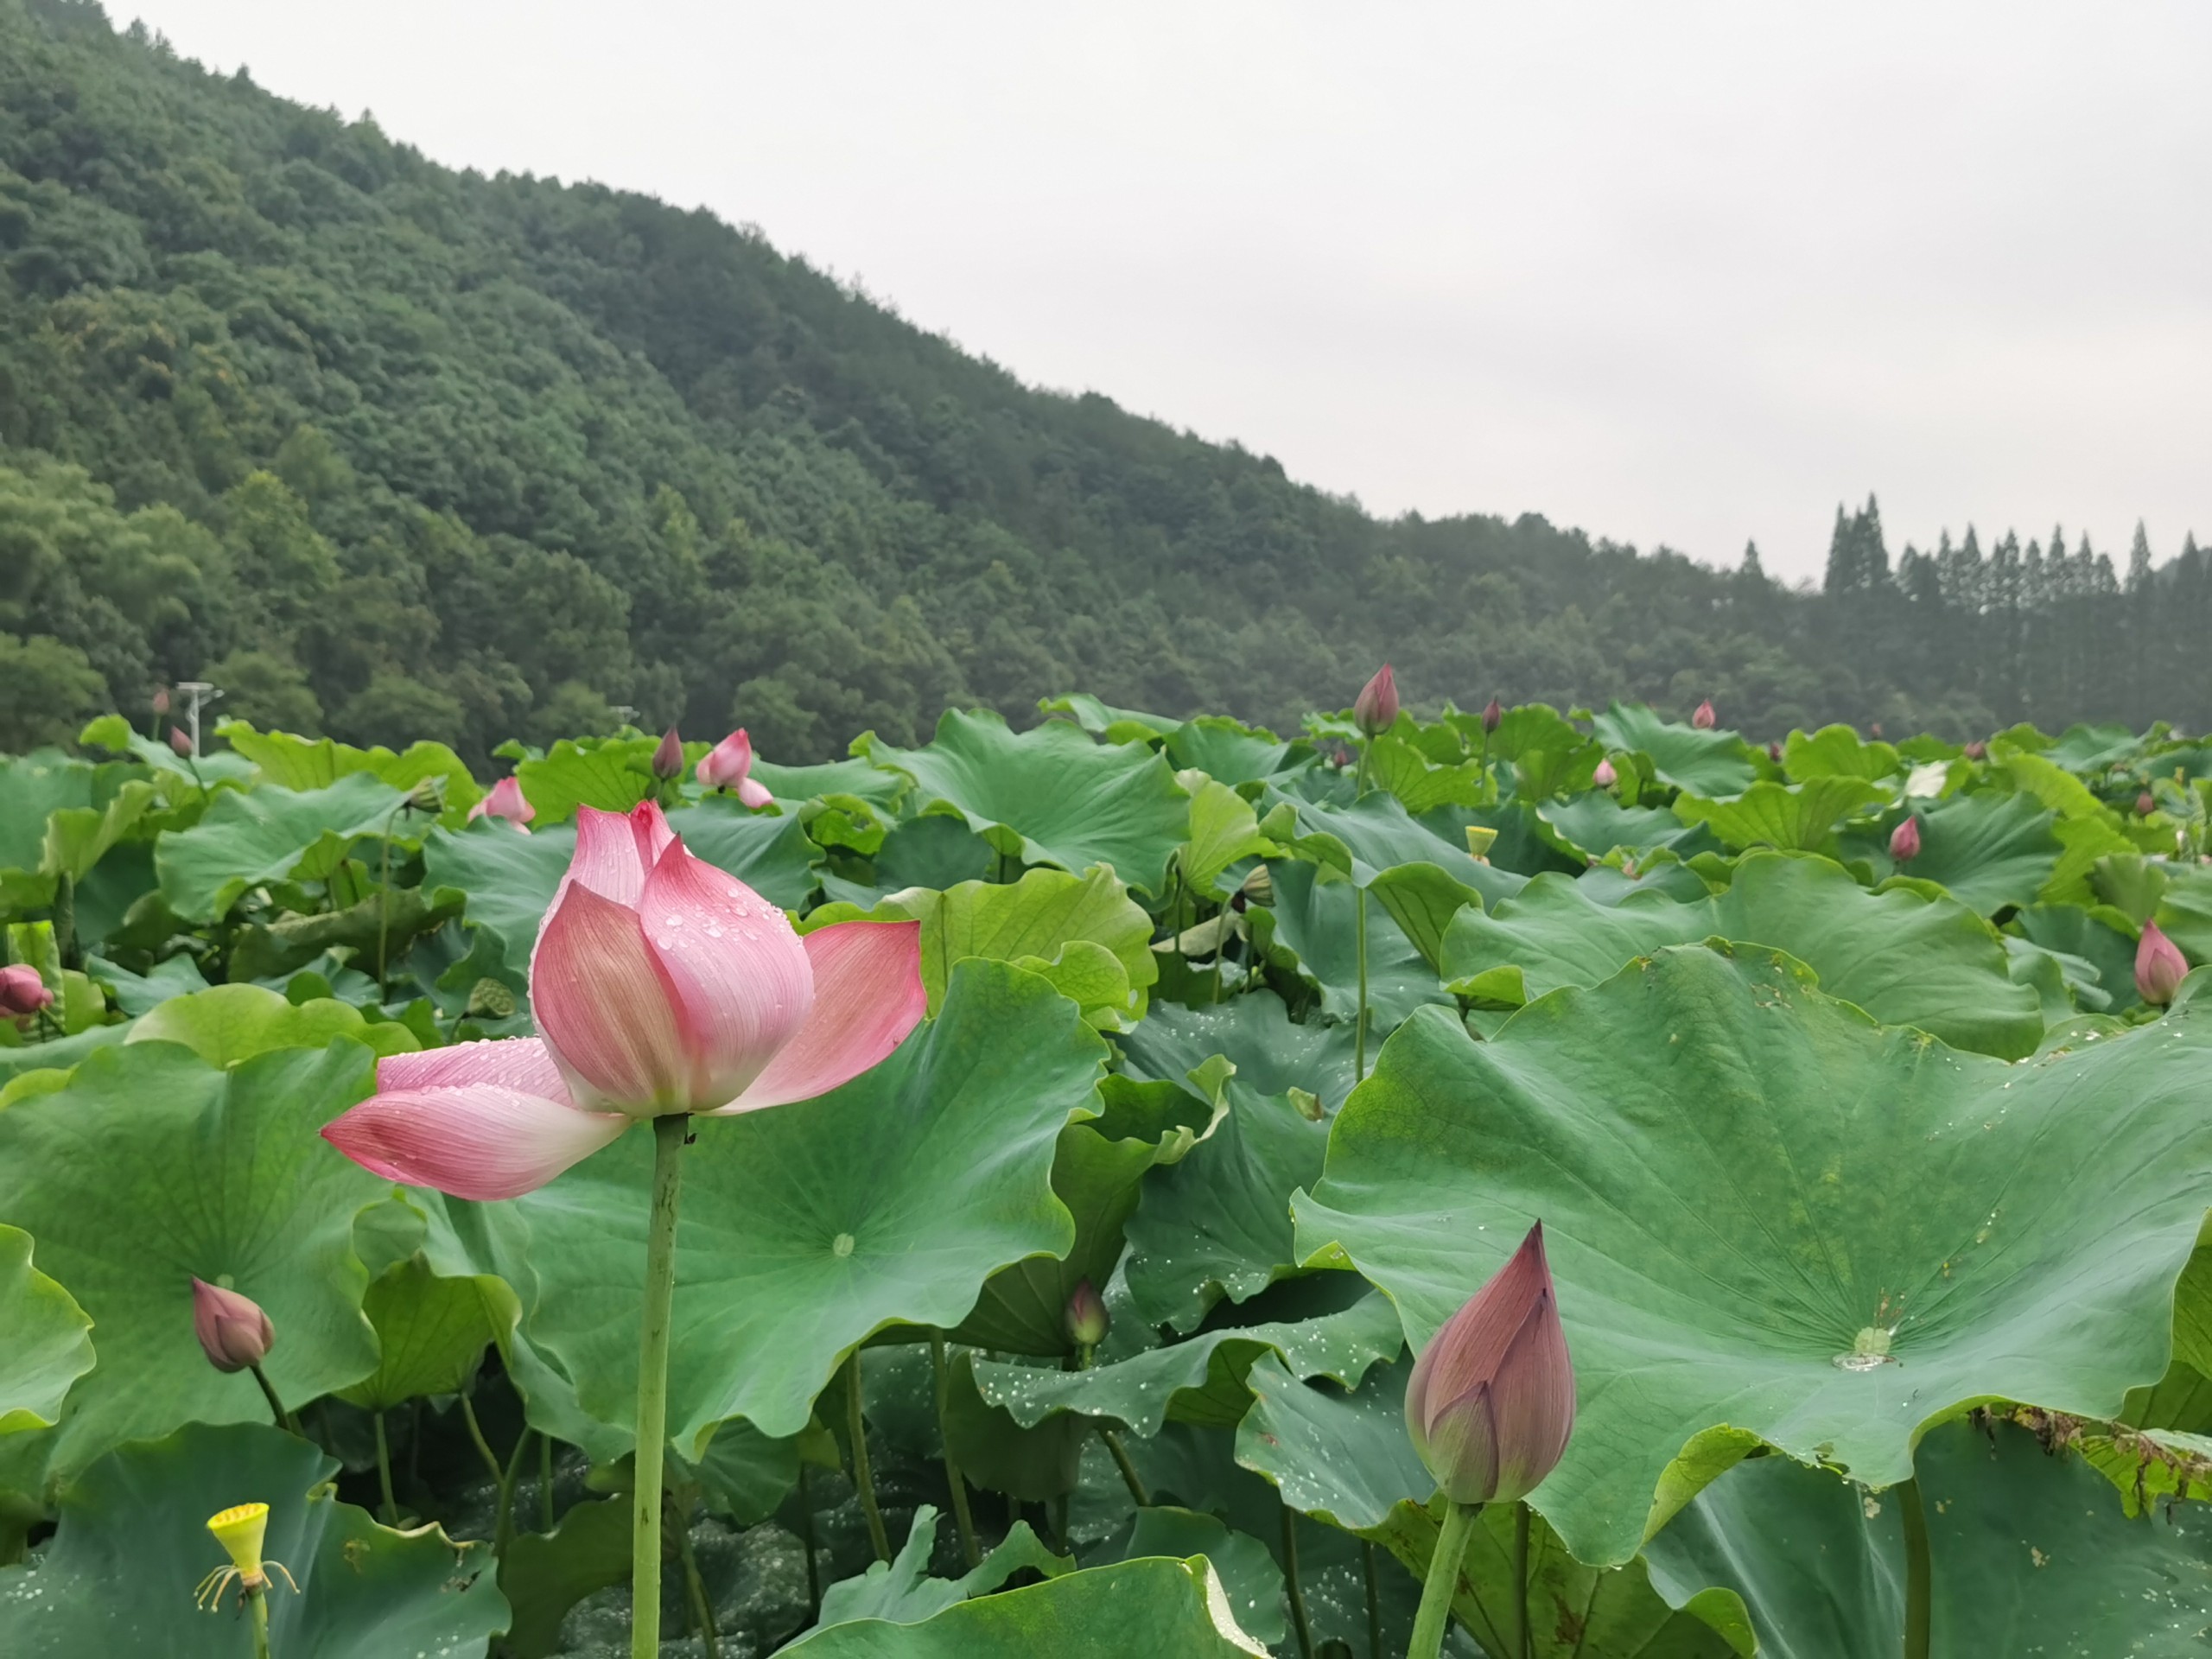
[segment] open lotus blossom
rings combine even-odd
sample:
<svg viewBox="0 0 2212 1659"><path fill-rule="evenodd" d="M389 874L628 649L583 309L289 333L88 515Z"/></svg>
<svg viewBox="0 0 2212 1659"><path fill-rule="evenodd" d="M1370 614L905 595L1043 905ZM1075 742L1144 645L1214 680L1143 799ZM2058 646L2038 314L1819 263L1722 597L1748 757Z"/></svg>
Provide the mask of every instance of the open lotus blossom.
<svg viewBox="0 0 2212 1659"><path fill-rule="evenodd" d="M1408 1386L1405 1413L1414 1448L1446 1496L1458 1504L1511 1503L1528 1494L1548 1475L1564 1452L1575 1418L1575 1377L1557 1311L1539 1222L1512 1257L1433 1337L1417 1359Z"/></svg>
<svg viewBox="0 0 2212 1659"><path fill-rule="evenodd" d="M536 810L523 794L518 778L511 775L496 783L486 795L470 808L467 817L472 822L481 817L490 817L505 821L519 830L536 817Z"/></svg>
<svg viewBox="0 0 2212 1659"><path fill-rule="evenodd" d="M1593 771L1592 782L1594 786L1600 789L1611 789L1618 781L1618 773L1608 758L1601 758Z"/></svg>
<svg viewBox="0 0 2212 1659"><path fill-rule="evenodd" d="M2169 1004L2189 970L2189 964L2178 947L2151 920L2145 921L2134 965L2134 976L2139 993L2145 1002L2158 1006Z"/></svg>
<svg viewBox="0 0 2212 1659"><path fill-rule="evenodd" d="M242 1294L210 1284L195 1277L192 1280L193 1309L195 1336L212 1365L222 1372L234 1373L259 1364L274 1344L275 1331L261 1306Z"/></svg>
<svg viewBox="0 0 2212 1659"><path fill-rule="evenodd" d="M766 787L748 776L755 756L747 731L741 728L721 741L699 762L695 772L702 787L734 791L741 804L756 810L772 804L774 798Z"/></svg>
<svg viewBox="0 0 2212 1659"><path fill-rule="evenodd" d="M356 1162L388 1179L480 1201L535 1191L643 1118L690 1113L734 1114L806 1099L832 1089L884 1059L920 1020L926 1001L918 971L918 923L842 922L798 938L784 912L734 877L690 855L652 802L624 815L580 808L576 849L541 929L530 968L530 1004L541 1036L476 1042L389 1058L378 1064L378 1092L326 1127L323 1136Z"/></svg>
<svg viewBox="0 0 2212 1659"><path fill-rule="evenodd" d="M1892 858L1899 862L1909 861L1917 857L1922 849L1922 839L1916 817L1909 815L1895 827L1889 839L1889 850Z"/></svg>
<svg viewBox="0 0 2212 1659"><path fill-rule="evenodd" d="M1392 668L1387 662L1370 679L1357 696L1353 709L1354 723L1362 733L1370 736L1387 731L1396 721L1401 706Z"/></svg>
<svg viewBox="0 0 2212 1659"><path fill-rule="evenodd" d="M0 1017L29 1018L50 1006L54 1000L53 992L45 985L37 969L27 964L14 964L0 969Z"/></svg>
<svg viewBox="0 0 2212 1659"><path fill-rule="evenodd" d="M1694 728L1702 730L1712 730L1716 725L1716 715L1713 705L1709 698L1700 702L1692 714L1690 723Z"/></svg>

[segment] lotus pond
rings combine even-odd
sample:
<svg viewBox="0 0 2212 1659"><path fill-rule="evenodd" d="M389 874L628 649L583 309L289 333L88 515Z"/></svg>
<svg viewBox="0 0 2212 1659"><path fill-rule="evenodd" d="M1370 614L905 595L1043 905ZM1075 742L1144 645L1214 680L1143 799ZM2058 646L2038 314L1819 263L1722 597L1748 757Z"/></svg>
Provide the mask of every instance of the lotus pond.
<svg viewBox="0 0 2212 1659"><path fill-rule="evenodd" d="M48 1656L957 1659L1442 1652L1498 1659L2200 1656L2212 1647L2212 743L2101 727L1891 743L1835 727L1755 747L1713 720L1531 706L1419 719L1371 692L1293 736L1055 698L1032 730L955 710L918 749L860 737L847 760L810 766L631 732L509 752L495 781L432 742L393 753L226 724L200 753L110 715L60 751L0 763L0 1655ZM1482 1345L1477 1294L1528 1296L1566 1344L1541 1364L1551 1417ZM1415 1445L1408 1408L1475 1367L1484 1414ZM1549 1434L1524 1503L1504 1469Z"/></svg>

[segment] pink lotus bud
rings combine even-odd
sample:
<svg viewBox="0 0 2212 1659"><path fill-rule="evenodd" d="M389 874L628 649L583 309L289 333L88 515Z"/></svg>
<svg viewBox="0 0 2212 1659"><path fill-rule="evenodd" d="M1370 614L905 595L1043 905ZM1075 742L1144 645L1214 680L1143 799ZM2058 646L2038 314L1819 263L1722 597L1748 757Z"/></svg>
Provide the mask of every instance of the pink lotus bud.
<svg viewBox="0 0 2212 1659"><path fill-rule="evenodd" d="M1064 1322L1069 1339L1079 1348L1094 1347L1106 1338L1110 1324L1109 1312L1088 1278L1080 1281L1070 1296L1064 1312Z"/></svg>
<svg viewBox="0 0 2212 1659"><path fill-rule="evenodd" d="M715 746L697 765L696 774L702 785L719 790L734 790L743 804L754 810L772 804L774 798L766 786L750 779L749 773L754 757L748 734L741 728Z"/></svg>
<svg viewBox="0 0 2212 1659"><path fill-rule="evenodd" d="M192 1281L195 1336L211 1363L221 1372L236 1372L259 1364L274 1344L275 1334L272 1324L258 1304L239 1293L213 1286L194 1277Z"/></svg>
<svg viewBox="0 0 2212 1659"><path fill-rule="evenodd" d="M486 795L470 808L467 817L472 822L483 816L505 820L519 830L536 817L536 810L524 797L517 777L511 775L499 780Z"/></svg>
<svg viewBox="0 0 2212 1659"><path fill-rule="evenodd" d="M53 1003L54 993L45 985L37 969L27 964L15 964L0 969L0 1015L22 1018L35 1015Z"/></svg>
<svg viewBox="0 0 2212 1659"><path fill-rule="evenodd" d="M1406 1418L1414 1448L1448 1497L1459 1503L1510 1503L1524 1497L1548 1475L1565 1451L1575 1417L1575 1379L1546 1261L1539 1222L1509 1262L1436 1332L1414 1364L1406 1397Z"/></svg>
<svg viewBox="0 0 2212 1659"><path fill-rule="evenodd" d="M1593 772L1592 781L1595 787L1601 789L1611 789L1618 780L1618 773L1608 758L1601 758Z"/></svg>
<svg viewBox="0 0 2212 1659"><path fill-rule="evenodd" d="M1917 856L1922 849L1922 839L1916 816L1909 816L1894 828L1889 841L1889 850L1892 858L1900 862L1909 861Z"/></svg>
<svg viewBox="0 0 2212 1659"><path fill-rule="evenodd" d="M1692 714L1690 723L1694 728L1702 730L1713 729L1717 722L1713 705L1709 698L1700 703Z"/></svg>
<svg viewBox="0 0 2212 1659"><path fill-rule="evenodd" d="M1986 742L1975 741L1966 744L1964 750L1965 758L1975 762L1981 762L1986 759L1987 748Z"/></svg>
<svg viewBox="0 0 2212 1659"><path fill-rule="evenodd" d="M2151 920L2145 921L2133 969L2138 992L2145 1002L2159 1006L2169 1004L2190 967L2178 947Z"/></svg>
<svg viewBox="0 0 2212 1659"><path fill-rule="evenodd" d="M1360 731L1370 737L1388 730L1395 722L1401 707L1392 668L1386 663L1362 690L1355 702L1353 711L1354 722Z"/></svg>
<svg viewBox="0 0 2212 1659"><path fill-rule="evenodd" d="M2139 794L2134 808L2139 817L2149 817L2156 809L2156 802L2152 793L2146 790Z"/></svg>
<svg viewBox="0 0 2212 1659"><path fill-rule="evenodd" d="M1870 721L1869 729L1870 735L1876 740L1881 740L1884 736L1884 728L1880 721Z"/></svg>
<svg viewBox="0 0 2212 1659"><path fill-rule="evenodd" d="M1783 745L1778 741L1770 741L1767 747L1767 753L1770 760L1777 765L1782 764L1784 755Z"/></svg>
<svg viewBox="0 0 2212 1659"><path fill-rule="evenodd" d="M1503 711L1499 700L1494 696L1486 705L1482 713L1481 721L1483 729L1486 734L1494 734L1502 723Z"/></svg>
<svg viewBox="0 0 2212 1659"><path fill-rule="evenodd" d="M181 758L194 758L194 751L191 740L184 728L172 726L168 733L168 741L173 751Z"/></svg>
<svg viewBox="0 0 2212 1659"><path fill-rule="evenodd" d="M685 765L683 746L676 727L671 726L650 758L652 776L664 782L674 779L681 775Z"/></svg>
<svg viewBox="0 0 2212 1659"><path fill-rule="evenodd" d="M165 685L156 687L150 700L151 711L157 716L165 715L171 707L170 690Z"/></svg>

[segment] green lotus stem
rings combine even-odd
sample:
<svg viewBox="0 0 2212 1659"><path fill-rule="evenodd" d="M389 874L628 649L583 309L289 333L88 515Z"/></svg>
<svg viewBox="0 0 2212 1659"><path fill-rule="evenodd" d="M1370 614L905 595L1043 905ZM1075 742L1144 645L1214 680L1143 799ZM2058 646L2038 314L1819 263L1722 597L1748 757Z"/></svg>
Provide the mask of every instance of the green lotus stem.
<svg viewBox="0 0 2212 1659"><path fill-rule="evenodd" d="M1521 1659L1532 1659L1532 1632L1529 1610L1529 1580L1530 1511L1525 1502L1516 1505L1513 1557L1516 1592L1516 1626L1518 1633L1517 1649Z"/></svg>
<svg viewBox="0 0 2212 1659"><path fill-rule="evenodd" d="M1376 1573L1375 1546L1371 1540L1362 1540L1362 1567L1365 1602L1369 1659L1382 1659L1381 1614Z"/></svg>
<svg viewBox="0 0 2212 1659"><path fill-rule="evenodd" d="M59 963L65 969L81 969L83 964L76 935L73 877L66 872L57 874L54 895L52 904L52 925Z"/></svg>
<svg viewBox="0 0 2212 1659"><path fill-rule="evenodd" d="M1356 889L1356 921L1358 1005L1356 1027L1355 1083L1363 1081L1365 1073L1369 1000L1367 918L1367 888L1361 887Z"/></svg>
<svg viewBox="0 0 2212 1659"><path fill-rule="evenodd" d="M297 1419L283 1403L259 1363L256 1363L248 1368L264 1395L276 1426L298 1436L302 1433Z"/></svg>
<svg viewBox="0 0 2212 1659"><path fill-rule="evenodd" d="M518 1435L510 1458L498 1479L498 1502L495 1517L494 1549L497 1557L503 1561L513 1535L514 1498L524 1452L531 1437L532 1431L526 1424Z"/></svg>
<svg viewBox="0 0 2212 1659"><path fill-rule="evenodd" d="M672 1113L654 1118L655 1156L640 1333L633 1507L632 1659L658 1659L662 1553L661 1526L664 1459L666 1437L666 1389L675 1273L675 1249L683 1154L688 1130L688 1116Z"/></svg>
<svg viewBox="0 0 2212 1659"><path fill-rule="evenodd" d="M1932 1573L1928 1532L1922 1495L1916 1478L1910 1478L1896 1489L1899 1501L1906 1557L1905 1614L1903 1646L1904 1659L1929 1659L1931 1631Z"/></svg>
<svg viewBox="0 0 2212 1659"><path fill-rule="evenodd" d="M698 1567L686 1516L677 1516L677 1548L693 1619L703 1645L706 1659L720 1659L719 1632Z"/></svg>
<svg viewBox="0 0 2212 1659"><path fill-rule="evenodd" d="M1451 1616L1452 1600L1460 1576L1460 1568L1481 1505L1452 1503L1448 1508L1429 1566L1408 1651L1408 1659L1438 1659Z"/></svg>
<svg viewBox="0 0 2212 1659"><path fill-rule="evenodd" d="M384 1413L380 1408L372 1414L377 1463L381 1494L384 1523L395 1529L398 1524Z"/></svg>
<svg viewBox="0 0 2212 1659"><path fill-rule="evenodd" d="M268 1595L264 1590L252 1592L247 1598L250 1605L256 1659L271 1659L269 1627Z"/></svg>
<svg viewBox="0 0 2212 1659"><path fill-rule="evenodd" d="M1098 1428L1099 1434L1113 1459L1133 1500L1139 1508L1149 1508L1151 1501L1141 1477L1119 1437L1110 1427L1102 1422Z"/></svg>
<svg viewBox="0 0 2212 1659"><path fill-rule="evenodd" d="M799 1522L802 1544L806 1556L809 1615L808 1626L818 1622L821 1597L813 1510L811 1506L807 1465L802 1459L798 1470Z"/></svg>
<svg viewBox="0 0 2212 1659"><path fill-rule="evenodd" d="M464 1421L470 1437L492 1479L497 1484L500 1481L503 1472L502 1465L490 1446L474 1409L470 1395L463 1391L460 1399Z"/></svg>
<svg viewBox="0 0 2212 1659"><path fill-rule="evenodd" d="M554 1459L552 1437L541 1431L539 1436L540 1458L539 1461L541 1531L550 1533L556 1526L553 1493Z"/></svg>
<svg viewBox="0 0 2212 1659"><path fill-rule="evenodd" d="M847 1363L848 1423L854 1482L868 1526L872 1547L878 1560L887 1563L892 1559L887 1534L873 1485L870 1462L866 1442L859 1348L855 1348ZM638 1656L636 1659L650 1659L650 1656Z"/></svg>
<svg viewBox="0 0 2212 1659"><path fill-rule="evenodd" d="M935 1396L943 1446L944 1464L964 1562L971 1569L980 1564L980 1555L964 1480L954 1453L950 1429L950 1381L944 1336L940 1330L931 1329L931 1349L935 1385Z"/></svg>
<svg viewBox="0 0 2212 1659"><path fill-rule="evenodd" d="M1294 1511L1287 1504L1280 1504L1284 1580L1300 1659L1313 1659L1312 1632L1300 1579Z"/></svg>

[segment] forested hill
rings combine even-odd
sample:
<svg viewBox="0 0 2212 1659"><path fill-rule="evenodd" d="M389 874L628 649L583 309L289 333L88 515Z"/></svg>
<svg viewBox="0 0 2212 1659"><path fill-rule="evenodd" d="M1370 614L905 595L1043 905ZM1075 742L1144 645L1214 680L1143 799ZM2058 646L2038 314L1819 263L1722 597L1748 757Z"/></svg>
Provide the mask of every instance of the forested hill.
<svg viewBox="0 0 2212 1659"><path fill-rule="evenodd" d="M1529 518L1378 521L1237 447L1206 444L1095 397L1039 392L714 217L609 189L443 169L378 130L206 72L76 0L0 0L0 750L61 738L104 706L140 710L156 683L200 677L227 688L225 713L362 741L442 737L479 756L498 741L607 727L623 709L705 735L741 720L777 759L826 756L864 727L911 742L947 703L986 702L1020 716L1044 694L1075 688L1173 715L1205 705L1280 722L1312 704L1338 705L1386 655L1416 701L1643 697L1678 711L1706 695L1752 733L1839 718L1966 734L2018 718L2211 721L2212 584L2195 549L2122 580L2094 552L2008 540L1891 558L1872 512L1840 518L1827 594L1621 547Z"/></svg>

